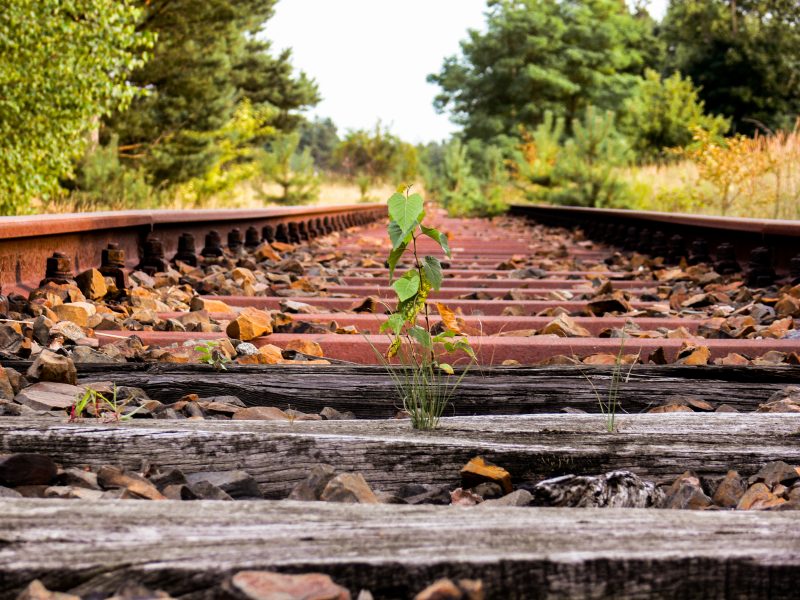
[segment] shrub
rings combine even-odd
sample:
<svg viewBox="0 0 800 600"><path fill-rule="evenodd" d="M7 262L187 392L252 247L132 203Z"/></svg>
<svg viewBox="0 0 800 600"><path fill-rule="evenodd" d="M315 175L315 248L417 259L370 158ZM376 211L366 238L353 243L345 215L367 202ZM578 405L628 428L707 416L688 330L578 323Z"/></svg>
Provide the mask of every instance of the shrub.
<svg viewBox="0 0 800 600"><path fill-rule="evenodd" d="M634 150L640 160L650 160L670 156L665 150L669 148L688 146L692 141L694 128L701 128L715 135L724 135L730 127L730 121L724 117L705 114L703 101L698 98L699 91L688 77L684 78L678 72L663 80L656 71L648 69L636 88L633 96L625 101L621 127L628 137Z"/></svg>

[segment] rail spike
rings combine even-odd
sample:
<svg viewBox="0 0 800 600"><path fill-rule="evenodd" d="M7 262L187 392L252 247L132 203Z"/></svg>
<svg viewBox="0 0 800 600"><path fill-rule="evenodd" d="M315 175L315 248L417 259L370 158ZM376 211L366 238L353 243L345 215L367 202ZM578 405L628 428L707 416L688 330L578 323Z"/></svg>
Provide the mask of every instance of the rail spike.
<svg viewBox="0 0 800 600"><path fill-rule="evenodd" d="M767 287L773 284L778 277L772 265L771 251L766 247L757 247L752 250L748 264L748 270L746 280L748 286L761 288Z"/></svg>
<svg viewBox="0 0 800 600"><path fill-rule="evenodd" d="M165 258L165 253L162 241L158 238L151 235L145 241L143 248L143 254L139 264L135 268L150 275L160 272L165 272L169 269L169 265Z"/></svg>
<svg viewBox="0 0 800 600"><path fill-rule="evenodd" d="M250 226L245 232L245 238L244 245L245 249L252 251L260 245L262 241L261 235L256 227Z"/></svg>
<svg viewBox="0 0 800 600"><path fill-rule="evenodd" d="M65 284L75 284L74 275L72 271L72 266L70 258L64 252L56 251L50 257L46 259L46 270L44 279L39 284L40 287L47 285L48 283Z"/></svg>
<svg viewBox="0 0 800 600"><path fill-rule="evenodd" d="M205 237L205 245L201 251L201 255L206 262L218 261L220 259L225 255L222 246L222 238L217 230L210 230Z"/></svg>
<svg viewBox="0 0 800 600"><path fill-rule="evenodd" d="M241 231L239 228L233 228L228 232L227 237L227 245L230 250L235 253L239 252L243 246L243 241Z"/></svg>
<svg viewBox="0 0 800 600"><path fill-rule="evenodd" d="M735 274L741 272L741 267L737 260L735 248L733 244L725 242L719 245L716 250L716 256L715 271L720 274L725 275Z"/></svg>
<svg viewBox="0 0 800 600"><path fill-rule="evenodd" d="M709 247L707 241L702 238L698 238L692 241L688 262L691 265L696 265L704 263L711 263L712 261L709 251Z"/></svg>
<svg viewBox="0 0 800 600"><path fill-rule="evenodd" d="M196 244L194 235L190 233L186 232L180 235L178 239L178 248L176 253L170 261L174 264L179 261L194 267L198 267L198 258L196 252Z"/></svg>
<svg viewBox="0 0 800 600"><path fill-rule="evenodd" d="M103 249L101 253L101 264L98 270L104 277L108 277L114 279L117 290L123 290L128 288L127 274L125 270L125 252L119 246L119 244L113 242L108 244L107 248Z"/></svg>

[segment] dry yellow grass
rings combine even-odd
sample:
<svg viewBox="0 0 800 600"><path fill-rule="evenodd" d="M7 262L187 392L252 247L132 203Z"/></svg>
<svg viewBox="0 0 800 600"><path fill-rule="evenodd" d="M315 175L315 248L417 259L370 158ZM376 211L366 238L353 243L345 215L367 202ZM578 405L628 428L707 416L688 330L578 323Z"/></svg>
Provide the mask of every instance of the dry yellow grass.
<svg viewBox="0 0 800 600"><path fill-rule="evenodd" d="M623 178L630 186L632 208L673 212L687 212L761 218L800 219L800 128L792 131L751 138L731 138L725 146L699 137L700 146L685 153L686 159L675 163L634 168L623 171Z"/></svg>

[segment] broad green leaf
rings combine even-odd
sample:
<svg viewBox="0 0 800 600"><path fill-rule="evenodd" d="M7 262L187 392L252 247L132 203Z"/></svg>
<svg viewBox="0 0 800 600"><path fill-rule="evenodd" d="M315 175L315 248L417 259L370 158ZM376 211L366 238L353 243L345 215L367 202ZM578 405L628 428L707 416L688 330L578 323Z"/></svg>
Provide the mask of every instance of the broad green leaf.
<svg viewBox="0 0 800 600"><path fill-rule="evenodd" d="M398 247L392 250L390 254L388 259L389 273L389 279L391 283L396 266L402 256L406 250L407 244L403 243Z"/></svg>
<svg viewBox="0 0 800 600"><path fill-rule="evenodd" d="M390 221L388 227L388 234L394 248L396 248L402 240L403 232L401 228L398 223L394 221Z"/></svg>
<svg viewBox="0 0 800 600"><path fill-rule="evenodd" d="M425 349L432 349L432 342L430 334L427 330L421 327L417 326L412 326L408 331L409 335L414 339L420 343Z"/></svg>
<svg viewBox="0 0 800 600"><path fill-rule="evenodd" d="M447 257L451 257L451 252L447 235L439 231L434 228L430 228L420 224L420 227L423 233L438 243L441 247Z"/></svg>
<svg viewBox="0 0 800 600"><path fill-rule="evenodd" d="M406 273L399 279L394 282L392 286L401 302L413 297L420 290L420 281L419 272L412 270Z"/></svg>
<svg viewBox="0 0 800 600"><path fill-rule="evenodd" d="M454 375L454 370L452 366L450 364L446 363L439 363L438 367L443 371L450 375Z"/></svg>
<svg viewBox="0 0 800 600"><path fill-rule="evenodd" d="M388 201L389 216L391 220L395 221L403 232L410 232L422 216L424 203L422 197L417 193L407 197L395 192Z"/></svg>
<svg viewBox="0 0 800 600"><path fill-rule="evenodd" d="M433 289L438 291L440 289L443 279L442 269L440 261L436 258L431 256L425 256L422 265L425 277Z"/></svg>
<svg viewBox="0 0 800 600"><path fill-rule="evenodd" d="M403 316L399 313L395 313L390 315L386 321L382 324L380 328L380 332L383 333L384 331L391 330L395 335L399 335L405 322Z"/></svg>

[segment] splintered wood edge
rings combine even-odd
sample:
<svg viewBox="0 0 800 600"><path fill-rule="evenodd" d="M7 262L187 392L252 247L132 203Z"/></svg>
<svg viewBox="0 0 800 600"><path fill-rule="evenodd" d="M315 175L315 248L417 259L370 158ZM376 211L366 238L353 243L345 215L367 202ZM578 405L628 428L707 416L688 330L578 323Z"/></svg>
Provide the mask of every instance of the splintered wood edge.
<svg viewBox="0 0 800 600"><path fill-rule="evenodd" d="M800 564L800 525L791 513L682 511L622 509L574 509L369 505L287 502L190 502L100 501L91 503L91 518L87 518L87 504L79 501L2 499L0 503L0 528L4 542L0 547L0 574L6 584L0 598L11 598L32 579L41 578L50 588L77 593L112 592L124 581L133 581L177 595L202 598L205 590L218 591L223 580L240 569L326 572L351 590L370 589L380 597L408 597L440 576L482 578L489 597L529 598L531 592L582 598L599 585L616 597L712 597L712 590L745 590L750 594L791 594Z"/></svg>

